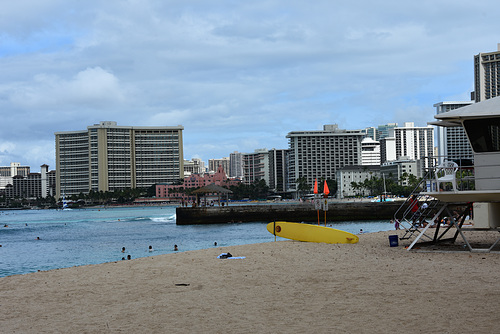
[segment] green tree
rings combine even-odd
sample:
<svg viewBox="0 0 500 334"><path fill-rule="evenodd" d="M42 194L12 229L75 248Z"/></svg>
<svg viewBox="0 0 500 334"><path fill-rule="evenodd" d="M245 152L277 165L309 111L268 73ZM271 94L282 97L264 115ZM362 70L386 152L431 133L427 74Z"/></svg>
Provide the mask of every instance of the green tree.
<svg viewBox="0 0 500 334"><path fill-rule="evenodd" d="M311 191L311 187L307 182L307 178L303 176L303 177L298 178L296 181L297 186L297 190L299 197L301 197L305 194L309 193Z"/></svg>

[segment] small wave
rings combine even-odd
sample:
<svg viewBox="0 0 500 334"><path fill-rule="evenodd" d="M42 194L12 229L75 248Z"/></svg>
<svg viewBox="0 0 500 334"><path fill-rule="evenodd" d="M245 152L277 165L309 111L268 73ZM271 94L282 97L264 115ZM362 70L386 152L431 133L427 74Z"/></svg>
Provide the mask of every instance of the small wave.
<svg viewBox="0 0 500 334"><path fill-rule="evenodd" d="M169 222L175 222L176 218L176 216L175 214L170 216L153 217L150 219L154 222L166 223Z"/></svg>
<svg viewBox="0 0 500 334"><path fill-rule="evenodd" d="M138 221L150 221L155 219L148 217L133 217L135 218L128 219L124 219L124 220L133 221L131 222Z"/></svg>

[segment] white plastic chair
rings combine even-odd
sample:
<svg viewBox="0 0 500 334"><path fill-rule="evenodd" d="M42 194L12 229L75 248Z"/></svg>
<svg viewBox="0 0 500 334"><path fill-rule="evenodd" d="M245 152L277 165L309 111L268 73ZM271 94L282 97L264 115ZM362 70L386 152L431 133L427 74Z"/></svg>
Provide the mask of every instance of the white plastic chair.
<svg viewBox="0 0 500 334"><path fill-rule="evenodd" d="M440 183L442 183L451 182L453 187L453 191L457 191L456 180L456 173L458 169L458 165L455 162L451 161L444 161L442 164L436 167L435 174L437 186L437 191L439 191L440 187ZM439 176L441 174L445 173L444 174L443 176Z"/></svg>

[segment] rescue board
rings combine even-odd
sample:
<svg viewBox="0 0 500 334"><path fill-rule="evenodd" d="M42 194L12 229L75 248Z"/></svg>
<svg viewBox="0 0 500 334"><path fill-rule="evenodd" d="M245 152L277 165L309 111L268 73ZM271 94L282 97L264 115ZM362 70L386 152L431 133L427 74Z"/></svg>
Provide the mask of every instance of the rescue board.
<svg viewBox="0 0 500 334"><path fill-rule="evenodd" d="M284 222L280 221L276 222L272 222L267 225L267 230L272 234L280 237L300 241L322 243L356 243L359 241L359 237L351 233L327 227L316 225L301 223Z"/></svg>

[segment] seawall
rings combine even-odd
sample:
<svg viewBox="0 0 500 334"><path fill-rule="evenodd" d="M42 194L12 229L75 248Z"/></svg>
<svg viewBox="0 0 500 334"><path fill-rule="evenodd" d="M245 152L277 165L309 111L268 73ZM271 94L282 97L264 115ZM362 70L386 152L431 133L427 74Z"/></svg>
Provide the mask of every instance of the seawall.
<svg viewBox="0 0 500 334"><path fill-rule="evenodd" d="M318 220L317 212L312 203L300 203L302 204L237 205L233 205L222 207L178 207L176 210L176 224L180 225L201 224L209 224L233 222L250 222L261 221L266 222L279 221L302 222L300 221L315 222ZM337 202L328 204L327 221L341 221L374 220L392 219L394 214L402 203L400 202ZM324 222L324 211L320 211L320 221Z"/></svg>

